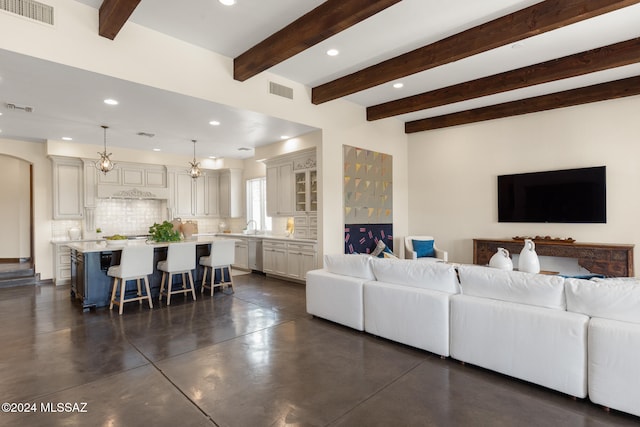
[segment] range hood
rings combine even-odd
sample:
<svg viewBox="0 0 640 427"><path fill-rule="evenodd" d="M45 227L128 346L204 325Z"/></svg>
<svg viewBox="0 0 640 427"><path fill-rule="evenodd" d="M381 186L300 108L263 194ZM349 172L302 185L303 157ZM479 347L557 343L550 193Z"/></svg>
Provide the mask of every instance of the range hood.
<svg viewBox="0 0 640 427"><path fill-rule="evenodd" d="M154 199L167 200L169 197L169 189L165 187L144 187L141 189L134 187L129 188L118 185L108 185L102 184L97 186L97 198L126 199Z"/></svg>

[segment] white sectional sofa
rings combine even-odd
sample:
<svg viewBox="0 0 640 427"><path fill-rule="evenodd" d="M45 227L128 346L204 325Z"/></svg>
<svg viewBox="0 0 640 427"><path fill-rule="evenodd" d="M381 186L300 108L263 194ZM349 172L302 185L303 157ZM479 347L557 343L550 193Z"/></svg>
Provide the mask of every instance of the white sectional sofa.
<svg viewBox="0 0 640 427"><path fill-rule="evenodd" d="M625 279L607 279L595 282L590 280L567 279L566 290L568 310L583 313L591 317L588 332L588 392L590 400L601 405L640 416L640 281Z"/></svg>
<svg viewBox="0 0 640 427"><path fill-rule="evenodd" d="M587 394L587 332L589 316L566 311L564 277L507 271L472 265L458 266L462 294L454 296L451 301L451 354L453 358L547 387L583 399Z"/></svg>
<svg viewBox="0 0 640 427"><path fill-rule="evenodd" d="M580 398L589 397L594 403L640 416L640 282L623 279L605 279L599 282L545 275L504 271L481 266L440 263L421 263L410 260L381 259L365 255L325 255L325 268L307 273L307 310L310 314L388 339L502 373Z"/></svg>

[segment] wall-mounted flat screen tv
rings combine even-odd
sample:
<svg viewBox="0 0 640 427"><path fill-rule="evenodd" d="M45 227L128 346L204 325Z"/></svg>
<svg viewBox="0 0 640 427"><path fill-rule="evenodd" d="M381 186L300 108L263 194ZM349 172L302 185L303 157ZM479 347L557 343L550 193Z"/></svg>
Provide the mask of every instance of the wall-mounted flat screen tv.
<svg viewBox="0 0 640 427"><path fill-rule="evenodd" d="M606 166L505 175L498 176L498 222L564 223L606 223Z"/></svg>

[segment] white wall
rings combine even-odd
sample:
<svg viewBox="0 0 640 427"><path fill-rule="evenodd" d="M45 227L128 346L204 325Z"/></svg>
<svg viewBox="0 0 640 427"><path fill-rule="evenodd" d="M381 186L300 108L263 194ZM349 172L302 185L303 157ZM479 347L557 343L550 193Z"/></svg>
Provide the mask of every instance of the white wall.
<svg viewBox="0 0 640 427"><path fill-rule="evenodd" d="M56 27L37 24L10 14L0 14L0 48L171 91L262 113L312 126L322 130L322 148L319 152L318 163L323 172L320 183L323 228L318 243L325 253L341 253L343 249L342 178L342 145L346 144L383 152L394 156L394 231L397 237L407 233L407 171L403 168L407 160L407 138L399 121L390 119L367 123L364 108L343 100L338 100L317 106L310 103L310 88L266 72L243 82L232 80L232 58L227 58L129 22L113 41L98 36L98 15L96 10L80 3L66 0L50 0L46 2L56 8ZM294 88L294 99L290 100L268 94L269 80Z"/></svg>
<svg viewBox="0 0 640 427"><path fill-rule="evenodd" d="M510 238L517 235L535 236L572 237L578 241L586 242L640 244L640 228L637 224L640 217L640 123L637 113L640 109L640 96L620 99L413 134L409 136L409 229L412 234L434 234L441 248L449 250L449 260L457 262L472 262L472 238ZM506 174L594 166L607 166L607 224L522 224L497 222L497 175Z"/></svg>
<svg viewBox="0 0 640 427"><path fill-rule="evenodd" d="M0 233L3 243L0 247L0 259L5 258L14 259L31 257L30 243L30 163L26 161L0 154L0 203Z"/></svg>
<svg viewBox="0 0 640 427"><path fill-rule="evenodd" d="M4 139L0 139L0 155L6 155L23 160L33 165L33 179L34 243L33 249L36 266L36 273L40 273L42 279L50 279L52 275L52 247L50 243L51 238L52 210L52 174L50 161L45 154L45 145L41 143L26 142ZM20 245L19 240L8 242L11 244Z"/></svg>

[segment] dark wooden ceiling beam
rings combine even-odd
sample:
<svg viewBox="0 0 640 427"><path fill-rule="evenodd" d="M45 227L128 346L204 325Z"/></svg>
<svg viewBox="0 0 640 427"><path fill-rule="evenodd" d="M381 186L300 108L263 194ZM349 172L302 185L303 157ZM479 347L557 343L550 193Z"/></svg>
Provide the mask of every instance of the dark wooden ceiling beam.
<svg viewBox="0 0 640 427"><path fill-rule="evenodd" d="M402 0L328 0L303 16L243 53L234 59L234 79L244 81L330 37L397 3Z"/></svg>
<svg viewBox="0 0 640 427"><path fill-rule="evenodd" d="M317 104L326 102L413 74L452 62L539 34L543 33L640 2L640 0L547 0L433 43L313 88L312 93L312 103Z"/></svg>
<svg viewBox="0 0 640 427"><path fill-rule="evenodd" d="M113 40L129 18L141 0L104 0L99 10L99 35L107 38Z"/></svg>
<svg viewBox="0 0 640 427"><path fill-rule="evenodd" d="M555 109L618 98L640 95L640 75L629 78L540 96L450 114L413 121L405 123L405 133L412 133L495 119Z"/></svg>
<svg viewBox="0 0 640 427"><path fill-rule="evenodd" d="M640 62L640 37L631 40L595 49L502 73L396 100L372 106L367 108L367 120L376 120L485 96L595 72Z"/></svg>

